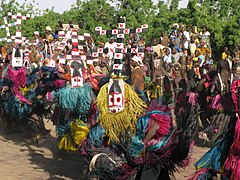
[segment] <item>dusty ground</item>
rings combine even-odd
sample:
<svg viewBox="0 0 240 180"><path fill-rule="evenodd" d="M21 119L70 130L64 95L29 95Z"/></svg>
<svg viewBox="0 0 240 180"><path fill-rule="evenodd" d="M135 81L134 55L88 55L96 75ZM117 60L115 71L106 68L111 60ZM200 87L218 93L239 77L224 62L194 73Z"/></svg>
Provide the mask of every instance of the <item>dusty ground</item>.
<svg viewBox="0 0 240 180"><path fill-rule="evenodd" d="M72 153L68 153L60 152L57 148L57 142L54 137L54 130L50 123L47 123L47 127L52 130L52 136L48 137L48 139L39 145L34 143L28 142L25 138L23 134L16 134L6 135L3 130L3 125L4 124L0 123L0 175L0 179L5 180L49 180L55 180L82 179L83 165L80 155ZM192 159L189 167L180 171L180 173L176 173L176 180L183 180L185 179L194 172L194 164L209 148L199 147L195 146Z"/></svg>
<svg viewBox="0 0 240 180"><path fill-rule="evenodd" d="M210 149L206 147L202 147L194 146L194 153L193 151L192 160L191 158L189 166L184 169L180 169L179 173L176 173L175 176L176 180L183 180L187 179L195 172L195 168L194 165L197 160Z"/></svg>

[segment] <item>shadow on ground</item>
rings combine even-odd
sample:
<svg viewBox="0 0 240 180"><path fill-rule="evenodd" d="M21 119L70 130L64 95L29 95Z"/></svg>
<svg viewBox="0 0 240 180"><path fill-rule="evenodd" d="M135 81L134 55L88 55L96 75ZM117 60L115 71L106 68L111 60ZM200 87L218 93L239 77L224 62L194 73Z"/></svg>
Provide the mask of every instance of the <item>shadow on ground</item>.
<svg viewBox="0 0 240 180"><path fill-rule="evenodd" d="M24 156L27 156L26 165L29 166L29 160L30 162L30 170L35 172L34 174L39 174L36 172L41 172L40 174L45 175L44 177L40 177L40 179L62 180L77 179L82 180L84 176L84 172L87 168L86 164L85 164L83 159L79 153L73 153L60 151L57 147L57 140L54 136L49 136L45 141L40 144L37 144L30 141L27 134L21 133L5 134L3 129L4 125L1 121L0 124L0 141L10 143L18 146L12 146L18 148L17 153ZM203 139L199 138L195 140L194 153L189 166L184 169L180 169L179 172L174 174L177 180L181 180L185 179L195 172L195 168L194 165L201 156L209 150L210 143ZM15 163L14 158L15 154L12 152L12 162ZM27 176L27 172L26 171L22 177ZM53 129L52 125L48 126L48 128Z"/></svg>
<svg viewBox="0 0 240 180"><path fill-rule="evenodd" d="M31 163L35 165L33 169L40 170L44 170L44 172L48 173L50 177L49 179L53 180L70 179L83 179L83 173L86 168L84 161L79 153L66 152L60 151L57 147L57 139L51 135L46 138L41 144L34 143L28 139L29 136L25 133L16 133L8 134L4 133L4 125L2 121L0 123L0 136L2 136L1 141L11 141L16 145L20 146L20 152L23 152L28 155Z"/></svg>

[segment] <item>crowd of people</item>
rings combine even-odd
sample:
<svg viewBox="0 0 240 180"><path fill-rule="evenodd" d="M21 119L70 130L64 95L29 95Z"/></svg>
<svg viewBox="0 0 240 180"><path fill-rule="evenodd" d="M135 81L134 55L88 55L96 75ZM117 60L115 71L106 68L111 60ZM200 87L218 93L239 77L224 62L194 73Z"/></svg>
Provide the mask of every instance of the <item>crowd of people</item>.
<svg viewBox="0 0 240 180"><path fill-rule="evenodd" d="M79 29L72 25L65 27L57 27L55 32L51 27L47 26L44 33L35 31L32 38L20 43L7 43L1 47L0 57L1 61L1 115L7 125L7 132L24 131L29 131L36 143L49 135L49 131L45 128L43 118L52 120L57 129L59 142L58 146L61 150L81 152L89 164L89 171L85 177L96 176L103 179L142 179L151 177L153 179L170 179L170 175L179 167L186 167L192 150L193 142L199 140L200 135L208 139L212 146L211 150L199 160L196 166L198 170L192 179L204 179L213 178L219 174L226 178L238 179L240 176L236 169L240 166L238 142L239 132L239 94L238 85L240 74L240 51L237 46L232 53L226 46L219 59L214 59L211 46L211 35L205 25L201 27L180 25L175 22L170 30L162 30L160 38L154 38L150 44L146 43L142 35L135 33L131 33L126 37L123 48L131 50L123 53L121 61L116 62L116 51L118 40L117 36L111 36L107 42L96 43L90 35L86 34L80 39L78 33Z"/></svg>

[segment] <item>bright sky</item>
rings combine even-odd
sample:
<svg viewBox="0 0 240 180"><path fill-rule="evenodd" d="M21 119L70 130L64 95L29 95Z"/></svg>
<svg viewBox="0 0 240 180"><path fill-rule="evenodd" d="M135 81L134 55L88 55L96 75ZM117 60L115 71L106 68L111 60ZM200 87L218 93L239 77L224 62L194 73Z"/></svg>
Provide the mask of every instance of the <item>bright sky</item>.
<svg viewBox="0 0 240 180"><path fill-rule="evenodd" d="M65 10L69 10L70 9L72 4L76 2L76 0L34 0L39 4L38 7L41 10L48 9L46 8L51 9L53 7L54 7L54 11L61 13L65 11ZM16 0L16 2L22 3L26 1L24 0Z"/></svg>
<svg viewBox="0 0 240 180"><path fill-rule="evenodd" d="M48 9L46 8L51 9L53 6L55 11L61 13L65 11L65 10L69 10L70 9L72 4L76 2L76 0L36 0L37 3L39 3L38 8L41 10ZM179 3L179 4L181 8L185 8L186 7L189 0L180 0ZM26 0L16 0L17 2L22 3ZM156 2L159 0L154 0L152 1ZM164 0L166 1L168 0Z"/></svg>
<svg viewBox="0 0 240 180"><path fill-rule="evenodd" d="M179 7L184 8L186 8L188 4L189 0L180 0L179 3Z"/></svg>

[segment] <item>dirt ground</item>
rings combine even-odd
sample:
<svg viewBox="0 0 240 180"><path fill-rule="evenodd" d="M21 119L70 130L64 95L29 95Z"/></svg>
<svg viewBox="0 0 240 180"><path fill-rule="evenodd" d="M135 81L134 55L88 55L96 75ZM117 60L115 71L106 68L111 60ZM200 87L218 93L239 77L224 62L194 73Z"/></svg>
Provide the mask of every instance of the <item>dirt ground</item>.
<svg viewBox="0 0 240 180"><path fill-rule="evenodd" d="M67 153L59 151L57 147L57 141L55 137L55 130L49 121L46 123L47 127L51 130L53 136L49 136L45 141L38 145L38 144L27 141L23 134L12 134L8 135L4 134L3 125L1 121L0 126L0 179L5 180L65 180L76 179L81 180L82 174L84 168L83 161L80 155L73 153ZM194 173L194 164L209 148L203 147L194 146L194 150L192 158L189 166L185 169L181 169L180 173L176 173L175 176L177 180L182 180L187 179L190 175Z"/></svg>

